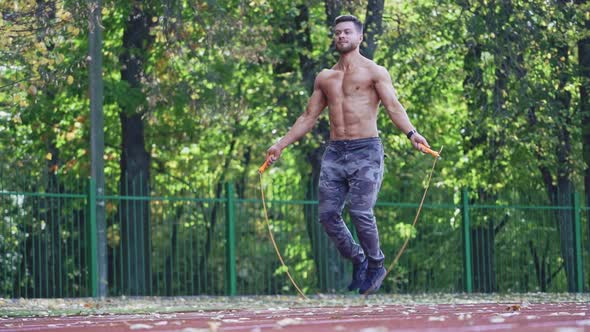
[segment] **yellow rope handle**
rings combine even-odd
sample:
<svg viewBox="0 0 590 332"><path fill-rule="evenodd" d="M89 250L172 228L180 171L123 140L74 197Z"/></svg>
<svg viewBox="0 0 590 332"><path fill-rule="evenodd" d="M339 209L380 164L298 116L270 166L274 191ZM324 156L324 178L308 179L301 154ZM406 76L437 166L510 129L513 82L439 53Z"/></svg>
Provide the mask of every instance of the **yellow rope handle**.
<svg viewBox="0 0 590 332"><path fill-rule="evenodd" d="M305 295L301 290L291 275L287 266L285 263L278 247L275 240L271 229L267 211L264 193L263 183L262 178L262 174L266 168L266 167L259 172L260 182L260 188L265 219L271 241L274 247L276 253L280 261L286 272L289 279L298 292L300 296L307 300L309 299Z"/></svg>
<svg viewBox="0 0 590 332"><path fill-rule="evenodd" d="M434 157L433 165L430 171L425 189L417 212L413 221L412 226L415 227L422 209L423 205L433 174L437 161L443 148L441 145L441 149L435 154L431 153ZM409 243L410 237L408 237L404 242L393 261L388 268L384 276L383 277L383 281L395 266ZM367 296L368 291L362 294Z"/></svg>

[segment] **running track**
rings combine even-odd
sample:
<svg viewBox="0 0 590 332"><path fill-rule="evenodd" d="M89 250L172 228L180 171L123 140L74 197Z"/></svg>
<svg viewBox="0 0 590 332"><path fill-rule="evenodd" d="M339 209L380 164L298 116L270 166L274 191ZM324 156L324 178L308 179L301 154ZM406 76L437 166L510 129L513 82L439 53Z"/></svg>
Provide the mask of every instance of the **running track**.
<svg viewBox="0 0 590 332"><path fill-rule="evenodd" d="M243 309L188 312L181 313L117 315L99 315L56 317L0 318L0 331L83 331L87 332L102 331L153 331L210 332L235 331L254 332L271 331L294 332L328 331L341 332L349 331L370 332L405 331L409 332L422 331L455 331L459 332L476 331L496 331L575 332L590 331L590 314L589 303L569 303L536 303L523 305L519 307L512 304L490 303L465 304L369 305L364 306L291 308L283 307L264 309Z"/></svg>

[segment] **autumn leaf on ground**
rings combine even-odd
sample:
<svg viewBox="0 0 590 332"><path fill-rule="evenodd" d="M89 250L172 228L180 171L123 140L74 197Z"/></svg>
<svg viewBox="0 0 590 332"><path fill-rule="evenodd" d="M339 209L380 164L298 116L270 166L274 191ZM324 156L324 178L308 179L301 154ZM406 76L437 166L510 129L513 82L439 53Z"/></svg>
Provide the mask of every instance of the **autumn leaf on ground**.
<svg viewBox="0 0 590 332"><path fill-rule="evenodd" d="M129 326L129 327L131 330L135 330L152 329L153 327L153 326L146 324L134 324Z"/></svg>
<svg viewBox="0 0 590 332"><path fill-rule="evenodd" d="M513 305L506 307L506 311L514 312L515 311L519 311L521 310L521 306L517 304Z"/></svg>
<svg viewBox="0 0 590 332"><path fill-rule="evenodd" d="M287 318L277 322L277 324L281 327L285 327L285 326L302 324L304 322L300 319L302 318L297 318L293 319L291 318Z"/></svg>

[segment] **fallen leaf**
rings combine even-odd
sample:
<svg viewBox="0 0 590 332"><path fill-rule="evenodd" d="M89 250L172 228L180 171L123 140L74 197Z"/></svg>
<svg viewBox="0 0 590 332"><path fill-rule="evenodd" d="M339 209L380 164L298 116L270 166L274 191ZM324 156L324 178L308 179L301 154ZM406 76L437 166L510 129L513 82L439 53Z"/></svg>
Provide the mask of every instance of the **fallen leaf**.
<svg viewBox="0 0 590 332"><path fill-rule="evenodd" d="M389 330L388 328L384 327L368 327L370 328L365 328L360 330L359 332L388 332Z"/></svg>
<svg viewBox="0 0 590 332"><path fill-rule="evenodd" d="M501 323L505 321L506 320L502 317L498 316L493 316L495 317L491 317L490 320L491 323Z"/></svg>
<svg viewBox="0 0 590 332"><path fill-rule="evenodd" d="M293 318L287 318L277 322L278 325L282 327L292 325L302 324L302 320L299 318L291 319Z"/></svg>
<svg viewBox="0 0 590 332"><path fill-rule="evenodd" d="M216 332L218 331L221 324L220 322L207 322L207 323L209 326L209 330L212 332Z"/></svg>
<svg viewBox="0 0 590 332"><path fill-rule="evenodd" d="M555 313L551 313L550 316L573 316L571 315L578 316L585 316L585 313L579 313L561 312L557 312Z"/></svg>
<svg viewBox="0 0 590 332"><path fill-rule="evenodd" d="M428 319L428 321L444 321L446 320L446 316L430 316Z"/></svg>
<svg viewBox="0 0 590 332"><path fill-rule="evenodd" d="M461 320L471 319L472 317L473 316L469 313L461 313L458 315L458 319Z"/></svg>
<svg viewBox="0 0 590 332"><path fill-rule="evenodd" d="M517 304L509 306L506 309L506 311L510 311L514 312L515 311L519 311L521 310L521 306Z"/></svg>
<svg viewBox="0 0 590 332"><path fill-rule="evenodd" d="M499 314L499 316L506 317L508 317L520 315L520 313L518 312L508 312L510 313L505 313Z"/></svg>

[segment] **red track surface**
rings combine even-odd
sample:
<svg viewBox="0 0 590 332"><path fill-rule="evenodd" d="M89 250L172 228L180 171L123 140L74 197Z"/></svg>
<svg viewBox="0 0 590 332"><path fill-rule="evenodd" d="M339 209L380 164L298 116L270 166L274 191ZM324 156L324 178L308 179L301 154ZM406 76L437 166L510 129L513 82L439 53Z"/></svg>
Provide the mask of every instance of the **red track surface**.
<svg viewBox="0 0 590 332"><path fill-rule="evenodd" d="M510 304L476 304L410 305L383 305L344 307L281 308L258 310L232 310L158 314L82 316L0 319L0 331L152 331L180 331L187 332L224 331L245 331L249 332L278 331L288 332L331 331L337 332L348 331L374 332L401 331L532 331L573 332L590 331L590 312L589 303L561 303L527 304L519 308L510 308Z"/></svg>

